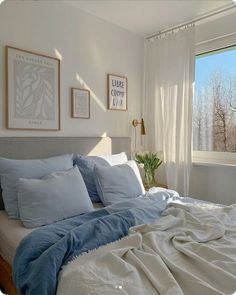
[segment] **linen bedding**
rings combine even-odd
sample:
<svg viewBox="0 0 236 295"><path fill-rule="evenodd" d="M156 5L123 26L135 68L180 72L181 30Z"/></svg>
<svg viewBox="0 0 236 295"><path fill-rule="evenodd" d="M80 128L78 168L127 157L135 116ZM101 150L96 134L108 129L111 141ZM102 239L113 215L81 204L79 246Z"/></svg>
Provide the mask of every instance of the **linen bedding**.
<svg viewBox="0 0 236 295"><path fill-rule="evenodd" d="M129 228L135 225L152 222L160 217L169 200L175 198L175 192L171 191L160 191L154 194L149 194L145 197L141 197L118 203L86 214L71 218L37 229L23 239L17 249L13 265L13 280L19 294L45 295L56 295L57 277L62 265L65 265L79 255L122 238L127 235Z"/></svg>
<svg viewBox="0 0 236 295"><path fill-rule="evenodd" d="M236 205L224 207L202 204L189 204L183 202L179 203L170 203L164 212L162 218L153 223L140 225L130 228L128 236L117 242L110 244L90 253L82 255L64 267L60 276L57 295L69 294L74 295L84 294L88 295L101 294L124 294L147 295L161 294L170 295L180 295L187 294L191 295L236 294Z"/></svg>
<svg viewBox="0 0 236 295"><path fill-rule="evenodd" d="M22 223L21 220L15 219L9 219L8 215L7 214L4 210L0 210L0 254L3 259L10 265L13 265L14 255L15 257L16 250L21 241L34 230L36 230L36 228L32 229L25 228ZM100 209L104 207L101 203L93 203L93 206L94 210Z"/></svg>
<svg viewBox="0 0 236 295"><path fill-rule="evenodd" d="M88 294L171 294L233 294L236 289L236 206L224 207L196 201L188 198L180 198L173 191L165 190L159 190L147 193L145 197L141 197L115 204L99 210L52 224L36 230L26 237L18 247L13 266L13 276L14 282L20 294L45 295L55 294L59 295Z"/></svg>

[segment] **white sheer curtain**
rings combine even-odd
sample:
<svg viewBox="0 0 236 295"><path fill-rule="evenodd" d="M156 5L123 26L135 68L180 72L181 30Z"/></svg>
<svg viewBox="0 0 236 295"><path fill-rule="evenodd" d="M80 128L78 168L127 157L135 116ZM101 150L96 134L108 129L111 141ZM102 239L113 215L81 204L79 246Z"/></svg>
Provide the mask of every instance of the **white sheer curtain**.
<svg viewBox="0 0 236 295"><path fill-rule="evenodd" d="M144 117L146 121L148 133L145 142L145 148L154 151L163 151L163 155L166 166L166 174L168 187L176 190L183 195L187 195L189 190L189 183L191 167L192 135L192 104L194 77L195 51L195 28L192 24L192 26L178 31L177 33L170 33L157 39L150 41L146 41L145 66L145 93L143 109Z"/></svg>

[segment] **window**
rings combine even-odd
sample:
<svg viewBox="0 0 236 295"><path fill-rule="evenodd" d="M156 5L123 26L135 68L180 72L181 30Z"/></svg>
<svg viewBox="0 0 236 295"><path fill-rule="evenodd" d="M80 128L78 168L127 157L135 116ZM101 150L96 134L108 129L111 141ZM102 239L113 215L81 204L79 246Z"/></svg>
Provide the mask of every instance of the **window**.
<svg viewBox="0 0 236 295"><path fill-rule="evenodd" d="M211 156L212 157L223 157L219 154L232 153L236 154L236 46L232 46L222 49L216 50L202 54L196 56L195 73L195 93L193 103L193 147L194 151L200 151L211 152Z"/></svg>

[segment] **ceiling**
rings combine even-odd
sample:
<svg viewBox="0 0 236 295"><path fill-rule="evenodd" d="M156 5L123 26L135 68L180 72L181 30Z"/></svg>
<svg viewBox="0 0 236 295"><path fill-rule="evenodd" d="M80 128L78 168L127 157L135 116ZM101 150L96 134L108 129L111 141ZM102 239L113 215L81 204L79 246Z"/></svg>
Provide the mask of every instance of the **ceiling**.
<svg viewBox="0 0 236 295"><path fill-rule="evenodd" d="M82 0L76 0L72 1L67 1L72 4L89 13L140 35L145 36L164 29L180 24L221 8L223 8L233 4L232 0L197 0L185 0L180 1L176 0L132 0Z"/></svg>

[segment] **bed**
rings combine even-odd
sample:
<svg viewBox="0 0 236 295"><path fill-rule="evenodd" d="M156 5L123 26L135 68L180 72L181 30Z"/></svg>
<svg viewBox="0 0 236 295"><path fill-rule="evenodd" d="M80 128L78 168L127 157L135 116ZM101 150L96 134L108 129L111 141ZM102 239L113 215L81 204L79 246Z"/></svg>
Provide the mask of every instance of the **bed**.
<svg viewBox="0 0 236 295"><path fill-rule="evenodd" d="M0 244L1 254L1 284L9 294L17 294L11 279L11 265L13 260L13 279L20 294L60 295L97 294L123 294L150 295L159 294L178 295L189 294L193 295L201 293L206 295L223 294L233 294L236 290L236 205L226 206L189 198L182 198L176 191L160 188L154 188L141 194L142 189L136 192L135 188L139 185L140 181L131 164L94 168L97 173L102 175L99 179L97 188L101 189L101 200L105 206L81 215L75 216L40 227L35 230L26 230L18 220L8 220L4 211L0 215L0 232L4 239ZM105 150L105 154L124 151L129 154L130 139L116 138L111 145L112 140L104 139L104 148L99 147L100 153ZM5 149L4 157L13 157L14 154L21 159L26 154L29 158L40 157L41 153L34 154L38 147L39 138L34 149L34 143L18 155L19 148L9 152L11 148ZM59 153L70 152L79 153L77 149L79 145L73 146L62 148L54 139L50 143L50 155L56 155L59 146ZM88 143L89 149L82 152L86 154L92 151L97 155L98 151ZM14 234L14 239L8 236L9 228ZM119 194L120 202L107 202L116 199ZM133 178L131 182L125 180L130 174ZM129 198L134 189L137 196ZM108 181L110 177L112 185L117 189L112 189ZM68 139L58 139L62 144ZM125 191L120 188L125 184ZM105 178L105 186L101 185ZM30 155L32 147L34 152ZM15 147L18 143L16 138Z"/></svg>
<svg viewBox="0 0 236 295"><path fill-rule="evenodd" d="M29 229L25 228L20 220L9 219L5 211L0 209L0 238L1 236L0 243L0 271L1 275L0 280L0 286L7 294L12 295L16 295L17 292L12 281L12 266L15 253L17 248L21 241L25 237L35 229ZM98 209L103 207L101 203L94 203L94 209Z"/></svg>
<svg viewBox="0 0 236 295"><path fill-rule="evenodd" d="M131 139L128 137L102 137L104 138L98 137L0 137L0 157L3 157L15 159L28 159L48 157L65 153L78 153L84 155L105 155L124 151L129 157L131 152ZM32 231L23 227L22 223L18 220L9 220L3 210L3 205L2 198L0 198L0 274L0 288L10 295L18 295L12 280L12 264L15 251L19 243L26 235ZM96 209L101 205L95 204ZM9 230L13 234L9 237Z"/></svg>

